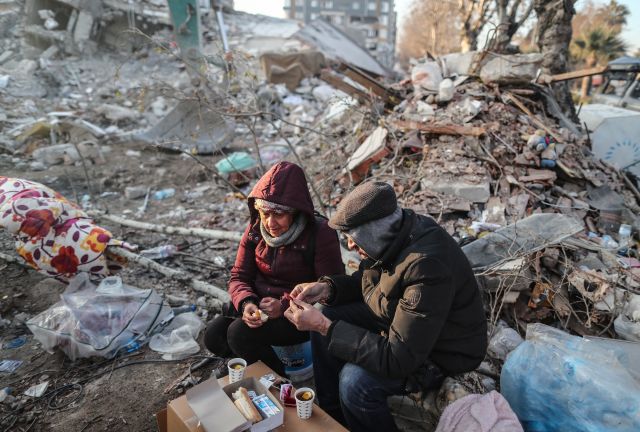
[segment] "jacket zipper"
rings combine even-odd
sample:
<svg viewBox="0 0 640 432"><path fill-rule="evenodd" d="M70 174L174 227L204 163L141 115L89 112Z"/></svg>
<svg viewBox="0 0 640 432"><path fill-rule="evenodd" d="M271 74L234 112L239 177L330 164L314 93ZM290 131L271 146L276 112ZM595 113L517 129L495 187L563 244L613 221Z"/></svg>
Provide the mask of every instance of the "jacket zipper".
<svg viewBox="0 0 640 432"><path fill-rule="evenodd" d="M272 275L276 274L276 263L279 251L279 247L275 248L271 248L273 249L273 260L271 266L271 271Z"/></svg>
<svg viewBox="0 0 640 432"><path fill-rule="evenodd" d="M367 303L368 305L369 300L371 297L377 286L378 284L379 286L379 281L374 288L370 291L365 299L365 303ZM380 266L382 265L382 261L378 260L370 267L372 269L376 267L376 266ZM381 271L381 275L382 277L382 273Z"/></svg>

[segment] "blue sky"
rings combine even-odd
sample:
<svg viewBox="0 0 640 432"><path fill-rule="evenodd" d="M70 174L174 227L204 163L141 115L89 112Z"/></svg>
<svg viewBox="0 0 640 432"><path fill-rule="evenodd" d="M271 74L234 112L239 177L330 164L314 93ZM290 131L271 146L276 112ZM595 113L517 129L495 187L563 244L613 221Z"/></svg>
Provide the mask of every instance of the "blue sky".
<svg viewBox="0 0 640 432"><path fill-rule="evenodd" d="M619 0L619 2L626 5L632 13L628 19L628 23L622 35L629 46L632 53L640 47L640 0ZM236 9L249 12L279 17L284 17L282 8L285 0L235 0L235 5ZM398 15L400 21L406 13L413 0L395 0L396 8ZM576 6L578 10L588 1L586 0L578 0ZM594 3L599 3L603 4L608 3L608 0L594 0Z"/></svg>
<svg viewBox="0 0 640 432"><path fill-rule="evenodd" d="M620 3L625 4L629 9L631 13L628 19L628 22L622 35L631 48L632 55L640 46L640 0L620 0ZM598 1L601 3L607 3L603 1Z"/></svg>

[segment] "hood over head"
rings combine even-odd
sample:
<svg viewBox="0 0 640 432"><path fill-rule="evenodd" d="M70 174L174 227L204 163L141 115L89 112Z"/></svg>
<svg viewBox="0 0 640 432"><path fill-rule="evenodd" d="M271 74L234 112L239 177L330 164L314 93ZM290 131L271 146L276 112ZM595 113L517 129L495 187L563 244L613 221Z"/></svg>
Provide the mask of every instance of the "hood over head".
<svg viewBox="0 0 640 432"><path fill-rule="evenodd" d="M250 212L252 225L260 217L255 207L255 199L260 199L293 208L306 214L309 221L314 221L314 206L309 191L306 178L302 169L294 163L284 161L278 163L269 169L258 181L249 195L248 200L248 205Z"/></svg>

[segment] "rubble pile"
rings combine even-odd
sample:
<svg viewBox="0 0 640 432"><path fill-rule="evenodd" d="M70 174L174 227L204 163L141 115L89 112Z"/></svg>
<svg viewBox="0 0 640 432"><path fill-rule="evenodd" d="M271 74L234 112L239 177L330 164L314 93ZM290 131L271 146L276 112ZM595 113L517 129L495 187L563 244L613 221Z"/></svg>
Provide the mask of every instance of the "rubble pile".
<svg viewBox="0 0 640 432"><path fill-rule="evenodd" d="M316 148L316 156L305 163L329 203L335 205L352 183L374 178L393 184L402 205L431 215L462 245L473 266L484 295L492 330L488 361L481 369L487 374L463 378L468 392L491 390L508 353L519 345L529 323L544 323L573 334L640 341L640 285L640 263L635 239L639 225L638 191L634 179L591 155L588 138L550 114L544 89L530 82L530 75L513 84L517 76L511 72L509 82L483 82L476 76L451 76L455 91L443 101L441 89L427 90L424 86L408 80L389 88L400 93L400 103L382 111L380 98L354 109L357 114L341 119L340 129L319 122L320 132L342 135L328 142L320 133L310 141L310 149ZM445 385L437 397L457 399ZM400 403L399 410L413 411ZM333 149L322 154L323 145Z"/></svg>

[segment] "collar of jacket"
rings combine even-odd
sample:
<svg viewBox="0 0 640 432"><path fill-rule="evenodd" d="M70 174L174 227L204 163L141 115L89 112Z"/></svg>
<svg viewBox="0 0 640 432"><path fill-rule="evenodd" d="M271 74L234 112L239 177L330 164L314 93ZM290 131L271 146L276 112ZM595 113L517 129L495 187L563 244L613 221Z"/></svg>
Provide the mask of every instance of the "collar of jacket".
<svg viewBox="0 0 640 432"><path fill-rule="evenodd" d="M379 267L389 269L393 266L398 255L410 240L411 235L416 219L416 215L414 211L409 209L403 209L403 220L401 228L396 238L387 249L380 260L376 261L371 268Z"/></svg>

